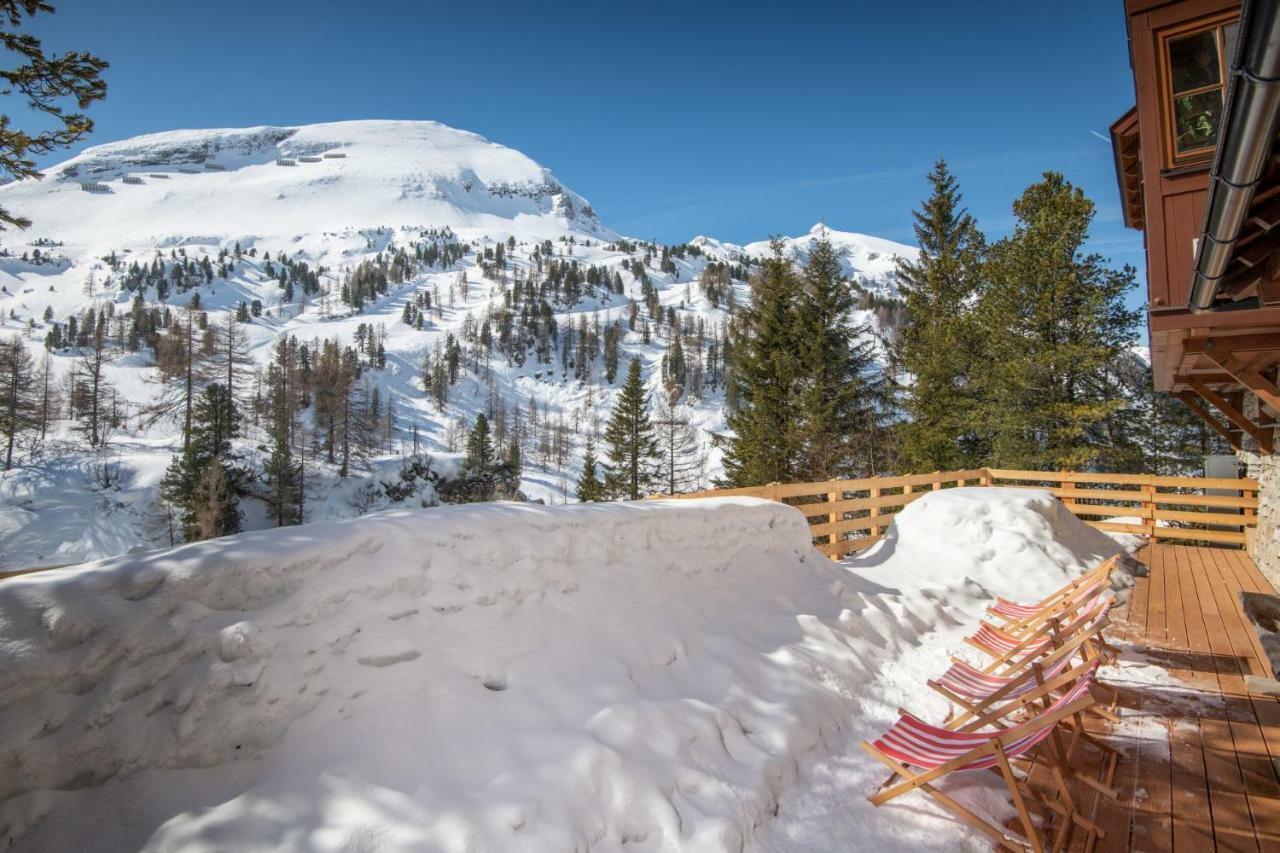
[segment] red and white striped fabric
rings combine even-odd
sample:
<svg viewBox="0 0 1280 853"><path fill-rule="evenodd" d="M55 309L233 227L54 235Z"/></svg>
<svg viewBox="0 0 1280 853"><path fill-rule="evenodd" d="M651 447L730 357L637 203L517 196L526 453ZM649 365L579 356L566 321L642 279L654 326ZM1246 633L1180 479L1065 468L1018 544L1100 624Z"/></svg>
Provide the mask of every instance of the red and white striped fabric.
<svg viewBox="0 0 1280 853"><path fill-rule="evenodd" d="M1013 757L1023 754L1050 735L1054 727L1050 725L1032 731L1037 721L1082 697L1089 691L1098 667L1096 660L1074 686L1042 713L1013 728L1002 731L974 732L959 732L933 726L907 713L903 713L892 727L872 744L881 753L902 763L925 769L931 769L963 757L970 752L985 746L999 738L1007 756ZM988 769L997 763L994 753L982 753L960 766L957 770Z"/></svg>
<svg viewBox="0 0 1280 853"><path fill-rule="evenodd" d="M956 661L935 683L956 695L976 701L984 700L1005 688L1018 677L1008 677L984 673L962 661ZM1040 688L1040 683L1032 677L1003 693L1002 699L1015 699ZM1071 657L1064 657L1043 671L1042 678L1047 681L1062 673L1070 663Z"/></svg>
<svg viewBox="0 0 1280 853"><path fill-rule="evenodd" d="M1032 605L1018 603L998 596L995 603L988 611L1012 621L1018 621L1033 618L1045 608L1038 604ZM1050 606L1054 611L1067 610L1083 601L1087 600L1102 589L1108 582L1109 575L1094 580L1074 592L1064 600Z"/></svg>
<svg viewBox="0 0 1280 853"><path fill-rule="evenodd" d="M1051 638L1046 636L1029 641L1012 636L997 628L983 621L976 633L969 638L974 644L996 657L1002 657L1016 650L1030 654L1037 653L1045 648L1049 643Z"/></svg>
<svg viewBox="0 0 1280 853"><path fill-rule="evenodd" d="M1017 650L1026 657L1037 654L1045 649L1053 638L1048 634L1027 643L1026 638L1019 638L982 621L977 632L969 638L971 642L995 657L1002 657ZM1090 619L1081 630L1094 631L1109 611L1114 601L1109 594L1099 593L1079 615Z"/></svg>

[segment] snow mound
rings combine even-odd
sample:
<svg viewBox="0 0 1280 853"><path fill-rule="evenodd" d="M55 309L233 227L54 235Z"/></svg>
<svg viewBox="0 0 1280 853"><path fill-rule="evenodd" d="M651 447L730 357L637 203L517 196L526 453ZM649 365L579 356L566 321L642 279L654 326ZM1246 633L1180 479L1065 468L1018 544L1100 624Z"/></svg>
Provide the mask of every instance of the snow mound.
<svg viewBox="0 0 1280 853"><path fill-rule="evenodd" d="M1081 522L1051 493L1038 489L983 487L942 490L912 502L896 515L881 544L850 561L866 576L917 586L954 584L959 581L979 586L988 598L996 594L1032 602L1066 581L1123 549L1113 538Z"/></svg>
<svg viewBox="0 0 1280 853"><path fill-rule="evenodd" d="M876 771L863 764L829 800L809 800L799 768L851 749L904 702L931 710L910 656L947 645L987 600L972 580L1035 597L1091 563L1108 547L1043 493L987 489L930 493L899 514L892 534L871 553L841 566L813 551L804 519L790 507L744 498L560 507L489 505L380 513L347 521L258 532L0 582L0 837L15 850L170 850L695 851L803 849L804 816L824 807L869 849L919 849L954 843L956 829L941 816L872 809L863 799Z"/></svg>

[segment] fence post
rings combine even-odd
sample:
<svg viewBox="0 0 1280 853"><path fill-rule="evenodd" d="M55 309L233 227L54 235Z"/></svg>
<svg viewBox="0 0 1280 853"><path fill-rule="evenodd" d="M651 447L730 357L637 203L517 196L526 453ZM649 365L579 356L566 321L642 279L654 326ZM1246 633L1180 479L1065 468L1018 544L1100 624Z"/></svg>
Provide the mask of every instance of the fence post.
<svg viewBox="0 0 1280 853"><path fill-rule="evenodd" d="M989 469L983 468L981 471L978 481L980 487L988 487L992 486L992 478Z"/></svg>
<svg viewBox="0 0 1280 853"><path fill-rule="evenodd" d="M834 530L829 536L829 543L837 547L837 550L831 555L833 559L839 560L841 556L838 551L838 544L842 536L842 532L838 530ZM833 504L842 499L842 490L828 491L828 501ZM842 512L833 512L828 513L828 522L834 524L841 520ZM835 483L837 479L833 478L830 482Z"/></svg>
<svg viewBox="0 0 1280 853"><path fill-rule="evenodd" d="M931 486L932 490L940 490L942 487L942 474L939 470L932 473Z"/></svg>
<svg viewBox="0 0 1280 853"><path fill-rule="evenodd" d="M881 535L882 529L876 522L879 520L880 512L879 506L872 506L869 511L869 519L872 525L870 532L873 537L877 537ZM878 499L881 495L881 488L877 485L869 488L869 497L873 499Z"/></svg>
<svg viewBox="0 0 1280 853"><path fill-rule="evenodd" d="M1156 486L1154 480L1149 476L1143 479L1141 489L1143 495L1142 504L1145 514L1142 523L1145 533L1151 542L1155 541L1156 520L1155 516L1156 504L1154 499L1156 494Z"/></svg>

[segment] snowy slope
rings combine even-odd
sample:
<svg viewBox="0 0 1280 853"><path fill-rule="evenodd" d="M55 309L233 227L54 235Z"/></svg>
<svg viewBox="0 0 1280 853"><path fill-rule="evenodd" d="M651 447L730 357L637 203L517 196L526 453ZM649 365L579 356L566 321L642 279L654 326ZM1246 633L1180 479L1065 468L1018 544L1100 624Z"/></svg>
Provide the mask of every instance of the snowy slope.
<svg viewBox="0 0 1280 853"><path fill-rule="evenodd" d="M162 245L170 238L210 243L229 238L283 238L370 227L425 226L554 237L571 230L606 236L588 202L563 187L548 170L516 151L432 121L350 121L291 128L267 127L157 133L93 147L48 172L45 177L0 188L3 203L32 219L37 234L90 252L151 242ZM81 190L85 184L102 186L94 191Z"/></svg>
<svg viewBox="0 0 1280 853"><path fill-rule="evenodd" d="M0 583L0 836L7 849L125 851L623 851L978 850L983 843L919 796L877 810L864 800L884 771L857 754L856 742L886 725L900 704L939 720L944 709L923 683L964 647L960 637L997 591L1034 599L1118 550L1041 491L984 489L931 492L899 514L883 544L842 566L812 550L805 521L794 509L750 499L549 507L498 505L382 513L346 522L264 531ZM996 778L972 774L945 787L967 805L1002 816L1010 808Z"/></svg>
<svg viewBox="0 0 1280 853"><path fill-rule="evenodd" d="M711 262L735 264L732 303L749 304L748 265L767 251L767 244L737 245L699 237L664 270L660 246L622 239L604 225L586 201L520 152L434 122L358 121L285 128L173 131L100 145L48 170L45 179L0 187L0 203L34 220L30 230L0 234L0 336L20 335L39 358L49 329L92 308L127 316L136 293L121 286L129 267L207 261L215 267L239 246L230 272L160 296L154 286L143 293L147 305L180 309L196 296L215 325L242 304L259 302L263 313L246 325L256 366L264 369L281 334L311 345L324 338L352 342L361 326L384 330L387 366L369 373L383 400L394 399L399 423L390 449L356 473L365 480L393 471L417 431L420 448L439 459L458 453L457 434L496 399L527 414L532 405L568 439L567 453L548 452L545 430L527 440L523 492L554 503L571 499L588 435L598 435L616 398L619 379L607 382L599 356L584 380L555 352L547 360L494 358L465 370L442 411L426 398L420 374L423 359L451 335L461 341L503 305L510 288L553 262L596 268L621 280L621 294L599 286L573 303L555 302L554 321L570 337L578 325L623 322L620 377L631 358L639 358L652 396L673 398L708 454L703 485L720 470L712 436L726 431L723 384L668 390L659 375L671 328L658 322L651 339L625 325L631 307L651 285L663 315L703 329L703 351L731 319L726 297L712 300L698 282ZM22 454L20 470L0 474L0 569L66 563L167 544L152 525L157 483L177 446L178 423L142 417L159 392L154 362L146 351L113 356L106 373L124 420L103 454L87 455L70 422L60 423L40 455ZM342 281L358 265L427 243L457 242L467 250L458 261L424 266L357 311L340 300ZM829 232L855 284L880 296L893 296L893 257L912 255L911 247L835 230ZM308 518L342 517L368 508L357 483L340 482L322 465L315 472L321 484ZM281 256L320 272L318 294L288 298L276 279ZM52 354L55 378L67 378L80 353L72 347ZM404 321L405 304L432 298L422 329ZM105 464L119 467L118 483L104 489L94 480ZM247 428L241 445L251 456L265 438L258 427ZM505 269L482 268L483 254L505 247ZM819 228L787 242L799 261ZM875 325L875 313L859 309L851 321ZM250 529L265 523L251 504L245 519Z"/></svg>

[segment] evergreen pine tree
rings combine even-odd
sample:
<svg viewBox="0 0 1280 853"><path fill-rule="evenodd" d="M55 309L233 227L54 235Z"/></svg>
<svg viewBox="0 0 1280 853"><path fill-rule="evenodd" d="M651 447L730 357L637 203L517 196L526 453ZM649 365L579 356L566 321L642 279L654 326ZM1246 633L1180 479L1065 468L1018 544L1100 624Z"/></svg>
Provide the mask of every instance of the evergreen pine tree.
<svg viewBox="0 0 1280 853"><path fill-rule="evenodd" d="M1121 352L1128 350L1134 341L1138 312L1125 304L1125 295L1135 286L1135 270L1127 266L1119 270L1108 268L1098 254L1082 254L1094 212L1094 204L1060 174L1050 172L1014 201L1015 231L994 246L988 267L990 282L979 308L985 336L993 350L989 369L978 378L985 410L981 414L994 427L992 463L999 467L1039 470L1087 470L1101 463L1104 449L1095 427L1127 405L1123 394L1103 376Z"/></svg>
<svg viewBox="0 0 1280 853"><path fill-rule="evenodd" d="M584 503L601 501L606 499L604 485L601 481L598 473L593 441L588 436L583 462L582 470L576 485L576 493L579 500Z"/></svg>
<svg viewBox="0 0 1280 853"><path fill-rule="evenodd" d="M611 497L634 500L640 499L654 481L657 449L648 413L648 394L644 387L639 358L633 358L629 366L628 375L613 411L604 436L608 446L608 464L604 480L606 493Z"/></svg>
<svg viewBox="0 0 1280 853"><path fill-rule="evenodd" d="M238 433L238 413L225 388L219 383L211 383L203 392L193 408L191 432L185 450L174 458L161 483L163 498L178 508L183 534L188 542L239 532L241 520L238 504L241 474L234 464L231 441Z"/></svg>
<svg viewBox="0 0 1280 853"><path fill-rule="evenodd" d="M803 273L803 290L799 300L796 337L799 343L803 377L797 411L799 454L797 476L806 481L863 476L877 472L881 468L885 410L883 386L871 337L866 327L852 326L850 318L855 307L854 290L844 275L837 255L825 233L812 243Z"/></svg>
<svg viewBox="0 0 1280 853"><path fill-rule="evenodd" d="M890 347L892 364L908 376L901 403L906 419L900 427L901 450L907 469L918 471L971 469L985 464L990 437L988 424L979 415L979 390L973 374L990 367L983 353L984 340L971 313L981 289L984 240L972 216L963 207L957 183L944 161L938 161L928 177L933 193L914 214L916 241L920 248L917 260L898 259L897 280L905 299L904 319Z"/></svg>
<svg viewBox="0 0 1280 853"><path fill-rule="evenodd" d="M753 281L753 304L741 313L745 336L735 347L733 370L735 408L728 420L733 434L724 456L724 486L737 487L795 481L799 467L798 431L795 421L799 401L801 364L798 355L796 304L799 287L792 265L783 257L781 242L774 241L772 254Z"/></svg>
<svg viewBox="0 0 1280 853"><path fill-rule="evenodd" d="M481 412L477 417L474 425L468 436L466 447L465 469L470 476L480 478L489 476L493 473L494 465L494 450L487 417Z"/></svg>

